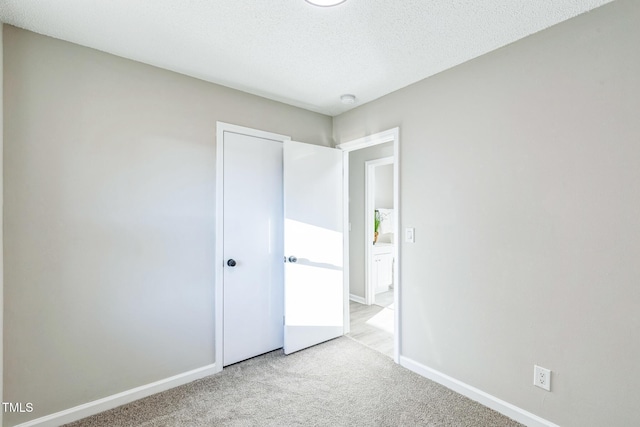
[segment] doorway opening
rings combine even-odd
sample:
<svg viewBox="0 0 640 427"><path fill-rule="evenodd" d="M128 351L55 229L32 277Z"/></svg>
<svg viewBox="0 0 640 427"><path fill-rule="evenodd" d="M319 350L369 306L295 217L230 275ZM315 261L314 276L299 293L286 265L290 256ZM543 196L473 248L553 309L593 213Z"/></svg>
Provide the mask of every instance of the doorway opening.
<svg viewBox="0 0 640 427"><path fill-rule="evenodd" d="M365 227L366 231L365 244L366 251L365 256L366 267L365 282L365 299L368 306L372 304L393 309L393 279L394 261L393 250L397 242L393 228L394 201L393 196L393 171L394 157L388 157L365 161Z"/></svg>
<svg viewBox="0 0 640 427"><path fill-rule="evenodd" d="M345 334L362 343L393 358L398 364L400 344L400 311L399 238L400 234L399 213L399 128L394 129L338 145L344 154L345 257Z"/></svg>

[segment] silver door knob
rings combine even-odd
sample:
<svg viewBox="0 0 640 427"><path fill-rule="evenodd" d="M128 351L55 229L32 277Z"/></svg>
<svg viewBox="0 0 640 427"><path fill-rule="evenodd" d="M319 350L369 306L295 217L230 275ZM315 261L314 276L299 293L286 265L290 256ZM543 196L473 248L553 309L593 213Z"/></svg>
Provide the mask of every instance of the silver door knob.
<svg viewBox="0 0 640 427"><path fill-rule="evenodd" d="M296 263L297 261L297 257L293 256L290 256L288 259L288 261L292 263Z"/></svg>

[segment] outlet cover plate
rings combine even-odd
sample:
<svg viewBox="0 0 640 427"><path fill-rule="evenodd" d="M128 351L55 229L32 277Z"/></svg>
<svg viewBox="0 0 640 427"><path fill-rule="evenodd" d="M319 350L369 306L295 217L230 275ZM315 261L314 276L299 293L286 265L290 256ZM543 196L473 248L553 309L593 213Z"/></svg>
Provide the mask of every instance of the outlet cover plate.
<svg viewBox="0 0 640 427"><path fill-rule="evenodd" d="M534 385L550 392L551 376L551 370L535 365L534 366Z"/></svg>

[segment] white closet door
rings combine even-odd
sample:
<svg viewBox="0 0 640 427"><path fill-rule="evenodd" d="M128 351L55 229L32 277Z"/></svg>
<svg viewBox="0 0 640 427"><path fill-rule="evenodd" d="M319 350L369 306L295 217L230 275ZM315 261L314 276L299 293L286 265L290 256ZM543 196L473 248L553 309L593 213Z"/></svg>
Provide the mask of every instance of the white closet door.
<svg viewBox="0 0 640 427"><path fill-rule="evenodd" d="M283 277L284 273L283 254L283 151L282 142L239 133L225 131L223 140L224 160L223 172L224 224L223 238L224 242L223 306L223 365L228 365L283 347Z"/></svg>
<svg viewBox="0 0 640 427"><path fill-rule="evenodd" d="M285 265L285 309L284 352L288 354L342 335L343 331L344 296L343 287L343 236L342 181L343 177L342 152L336 149L290 141L284 141L284 202L285 254L287 261Z"/></svg>

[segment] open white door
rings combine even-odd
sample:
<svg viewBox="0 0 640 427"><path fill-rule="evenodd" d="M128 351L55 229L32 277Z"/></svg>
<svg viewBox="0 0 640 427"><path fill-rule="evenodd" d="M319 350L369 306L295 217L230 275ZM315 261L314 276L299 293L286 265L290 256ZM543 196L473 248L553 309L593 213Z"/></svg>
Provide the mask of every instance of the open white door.
<svg viewBox="0 0 640 427"><path fill-rule="evenodd" d="M343 335L343 306L344 302L343 279L343 197L343 156L340 150L314 145L290 141L284 141L284 197L285 301L284 353L288 354Z"/></svg>

